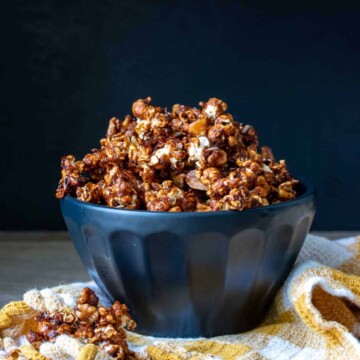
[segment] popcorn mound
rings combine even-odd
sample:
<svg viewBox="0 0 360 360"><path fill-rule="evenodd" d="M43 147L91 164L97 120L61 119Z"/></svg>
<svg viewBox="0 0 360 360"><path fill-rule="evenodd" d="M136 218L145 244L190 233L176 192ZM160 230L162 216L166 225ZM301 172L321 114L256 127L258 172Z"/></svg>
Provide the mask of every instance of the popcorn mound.
<svg viewBox="0 0 360 360"><path fill-rule="evenodd" d="M49 341L55 341L56 337L62 334L71 335L86 343L92 343L98 345L110 355L116 359L123 360L127 360L135 359L134 353L128 349L126 338L126 333L124 329L135 330L136 324L131 318L127 306L117 301L109 308L98 306L99 299L91 289L84 288L75 308L75 313L68 313L56 311L51 313L48 311L39 312L35 318L37 325L37 331L30 330L26 336L27 340L38 350L42 343Z"/></svg>
<svg viewBox="0 0 360 360"><path fill-rule="evenodd" d="M122 122L116 118L111 118L105 138L100 140L101 149L94 149L79 162L71 154L62 158L62 177L56 191L56 198L62 198L69 194L83 201L119 208L174 212L187 211L209 211L242 210L286 201L296 197L296 185L300 182L290 176L284 160L276 161L269 147L262 147L258 153L259 142L256 132L252 126L236 122L230 114L225 112L228 104L214 97L205 102L200 102L200 109L177 104L173 106L172 111L150 105L151 98L136 100L132 107L133 117L128 114Z"/></svg>

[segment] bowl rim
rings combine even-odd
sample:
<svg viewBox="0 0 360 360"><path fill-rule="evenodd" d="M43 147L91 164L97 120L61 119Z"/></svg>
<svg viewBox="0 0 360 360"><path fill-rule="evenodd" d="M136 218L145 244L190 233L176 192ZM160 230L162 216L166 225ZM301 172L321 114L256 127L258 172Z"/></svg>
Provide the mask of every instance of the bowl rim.
<svg viewBox="0 0 360 360"><path fill-rule="evenodd" d="M305 188L304 193L294 199L266 206L262 206L255 208L245 209L241 211L220 211L198 212L175 212L161 211L139 210L116 208L105 205L92 203L79 200L71 195L66 195L64 199L60 199L60 203L68 201L78 206L83 206L100 210L127 214L136 214L140 215L150 214L148 215L156 214L159 216L165 216L174 217L175 215L183 217L190 216L227 216L237 214L246 214L258 212L269 211L297 205L304 202L308 199L316 196L316 190L312 183L301 177L296 177Z"/></svg>

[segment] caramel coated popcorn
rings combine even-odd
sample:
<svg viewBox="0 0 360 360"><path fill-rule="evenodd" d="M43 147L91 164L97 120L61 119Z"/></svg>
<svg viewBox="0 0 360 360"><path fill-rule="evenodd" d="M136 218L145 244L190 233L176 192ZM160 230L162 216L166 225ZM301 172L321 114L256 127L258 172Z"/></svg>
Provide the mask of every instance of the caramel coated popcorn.
<svg viewBox="0 0 360 360"><path fill-rule="evenodd" d="M36 331L30 330L26 336L27 340L38 350L42 343L47 341L54 342L57 336L64 334L70 335L75 337L86 343L92 343L98 345L114 358L120 360L128 360L135 359L134 353L128 349L125 329L134 330L137 324L131 319L127 306L117 301L109 308L98 305L99 300L95 293L89 288L85 288L77 301L74 314L55 311L51 313L47 311L40 312L36 315L35 320L37 327Z"/></svg>
<svg viewBox="0 0 360 360"><path fill-rule="evenodd" d="M56 198L62 198L68 194L84 201L118 208L176 212L183 211L209 211L242 210L276 203L292 199L297 196L296 187L299 181L291 177L284 160L276 161L269 147L262 147L259 151L259 142L255 129L251 126L236 122L230 113L226 113L227 103L213 97L206 102L200 102L198 108L175 104L171 112L167 109L151 105L151 97L135 101L132 107L133 116L127 115L123 121L116 118L111 118L105 138L100 140L100 149L94 149L79 162L71 155L63 157L61 162L62 174L56 193Z"/></svg>

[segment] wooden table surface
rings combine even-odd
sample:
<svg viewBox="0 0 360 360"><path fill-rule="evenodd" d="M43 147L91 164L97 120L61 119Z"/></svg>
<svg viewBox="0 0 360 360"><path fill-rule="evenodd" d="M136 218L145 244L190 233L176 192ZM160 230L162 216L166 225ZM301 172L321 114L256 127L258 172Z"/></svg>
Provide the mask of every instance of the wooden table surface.
<svg viewBox="0 0 360 360"><path fill-rule="evenodd" d="M23 293L32 288L44 288L77 281L86 281L90 280L89 276L77 255L69 237L66 232L0 232L0 307L10 301L21 299ZM360 234L360 231L352 232L313 232L317 234L333 239L356 235Z"/></svg>

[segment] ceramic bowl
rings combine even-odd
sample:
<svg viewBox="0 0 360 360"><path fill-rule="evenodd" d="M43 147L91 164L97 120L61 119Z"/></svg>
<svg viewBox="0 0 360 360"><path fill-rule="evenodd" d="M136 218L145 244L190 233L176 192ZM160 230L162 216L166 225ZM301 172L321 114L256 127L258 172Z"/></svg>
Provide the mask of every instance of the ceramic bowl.
<svg viewBox="0 0 360 360"><path fill-rule="evenodd" d="M249 209L244 211L183 213L155 212L117 209L83 202L69 196L61 200L62 214L76 249L91 277L110 300L117 299L127 304L138 325L137 331L144 334L169 337L205 337L242 332L256 327L262 320L277 291L288 275L298 255L313 219L315 211L314 188L302 179L299 197L290 201L259 208Z"/></svg>

